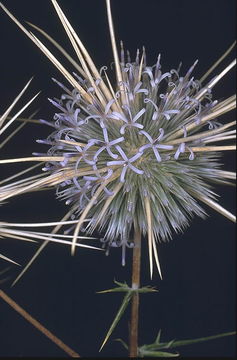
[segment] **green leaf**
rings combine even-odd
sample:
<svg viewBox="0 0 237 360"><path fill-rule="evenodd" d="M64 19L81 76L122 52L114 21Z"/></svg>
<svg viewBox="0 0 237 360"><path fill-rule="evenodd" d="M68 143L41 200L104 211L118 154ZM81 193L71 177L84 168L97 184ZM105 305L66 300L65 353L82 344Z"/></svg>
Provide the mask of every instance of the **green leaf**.
<svg viewBox="0 0 237 360"><path fill-rule="evenodd" d="M115 280L114 279L114 283L118 285L118 287L114 288L101 291L98 292L96 292L101 294L101 293L118 292L125 292L132 291L131 287L130 289L129 286L125 283L127 282L123 283L119 282Z"/></svg>
<svg viewBox="0 0 237 360"><path fill-rule="evenodd" d="M149 285L145 287L137 288L139 289L134 289L129 287L126 282L124 283L119 282L114 280L114 283L118 285L118 287L101 291L100 291L96 293L103 294L101 293L119 292L129 292L127 291L142 293L157 292L158 290L153 287L149 286Z"/></svg>
<svg viewBox="0 0 237 360"><path fill-rule="evenodd" d="M144 345L139 348L139 353L143 357L147 356L154 357L160 357L164 356L169 357L173 357L178 356L178 354L168 353L161 351L164 349L169 349L192 344L215 339L233 335L237 333L235 332L231 332L219 334L211 336L194 339L182 340L172 340L168 342L162 342L161 344L160 339L161 331L160 329L156 339L154 343L148 345Z"/></svg>
<svg viewBox="0 0 237 360"><path fill-rule="evenodd" d="M154 292L158 292L158 290L153 287L149 286L145 286L147 287L143 287L136 290L138 293L145 293Z"/></svg>
<svg viewBox="0 0 237 360"><path fill-rule="evenodd" d="M142 357L156 357L156 358L158 357L163 358L163 357L167 358L172 357L178 357L179 355L179 353L172 353L161 351L144 351L138 354Z"/></svg>
<svg viewBox="0 0 237 360"><path fill-rule="evenodd" d="M118 288L106 289L108 290L99 291L96 293L101 294L105 293L118 292L127 292L132 291L128 288L116 287Z"/></svg>
<svg viewBox="0 0 237 360"><path fill-rule="evenodd" d="M110 327L102 344L99 351L101 351L114 329L121 318L132 297L134 293L141 293L156 292L157 290L152 287L148 286L136 289L130 288L126 283L122 283L115 280L114 279L115 284L119 286L118 287L110 289L97 292L98 293L103 294L101 293L121 292L125 292L127 293L124 297L123 301L119 309L115 318Z"/></svg>
<svg viewBox="0 0 237 360"><path fill-rule="evenodd" d="M115 280L114 279L114 283L121 287L127 287L128 289L128 286L126 282L122 283L123 282L119 282Z"/></svg>
<svg viewBox="0 0 237 360"><path fill-rule="evenodd" d="M101 351L108 339L112 333L117 324L122 316L130 301L133 294L133 292L132 291L128 291L126 295L125 295L122 303L116 315L114 320L111 325L101 346L99 351Z"/></svg>
<svg viewBox="0 0 237 360"><path fill-rule="evenodd" d="M160 329L156 338L155 343L159 344L160 342L161 333L161 329Z"/></svg>
<svg viewBox="0 0 237 360"><path fill-rule="evenodd" d="M124 347L127 351L128 349L128 345L125 343L126 342L119 338L114 340L117 341L121 343Z"/></svg>
<svg viewBox="0 0 237 360"><path fill-rule="evenodd" d="M229 333L224 333L211 336L199 338L194 339L190 339L177 341L173 341L173 342L170 346L169 344L169 348L175 348L173 347L183 346L196 343L212 340L219 338L225 337L227 336L231 336L236 334L236 332L227 332Z"/></svg>

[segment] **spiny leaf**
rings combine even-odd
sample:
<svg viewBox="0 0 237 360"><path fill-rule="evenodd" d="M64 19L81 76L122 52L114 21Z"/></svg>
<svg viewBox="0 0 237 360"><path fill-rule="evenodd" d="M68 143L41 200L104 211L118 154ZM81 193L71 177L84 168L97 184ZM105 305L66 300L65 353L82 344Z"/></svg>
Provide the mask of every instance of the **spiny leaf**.
<svg viewBox="0 0 237 360"><path fill-rule="evenodd" d="M139 355L142 357L152 357L159 358L157 357L161 358L166 357L164 358L174 357L178 357L179 355L179 353L172 353L161 351L145 351Z"/></svg>
<svg viewBox="0 0 237 360"><path fill-rule="evenodd" d="M205 341L213 340L219 338L229 336L236 334L236 332L231 332L219 334L211 336L194 339L182 340L172 340L168 342L166 342L160 343L160 340L161 330L160 330L156 339L154 343L147 345L143 345L143 346L139 348L139 352L140 356L144 357L146 356L155 357L160 357L164 356L169 357L173 357L178 356L178 354L168 353L159 350L167 349L176 348L176 347L188 345Z"/></svg>
<svg viewBox="0 0 237 360"><path fill-rule="evenodd" d="M118 285L118 287L101 291L97 292L98 293L103 294L101 293L119 292L133 292L144 293L153 292L157 292L158 290L153 287L152 287L148 285L148 286L136 289L130 288L126 283L122 283L115 280L114 279L114 283Z"/></svg>
<svg viewBox="0 0 237 360"><path fill-rule="evenodd" d="M159 344L160 343L161 333L161 329L160 329L156 338L155 343Z"/></svg>
<svg viewBox="0 0 237 360"><path fill-rule="evenodd" d="M110 327L102 344L99 351L101 351L108 339L112 333L117 324L121 318L129 303L131 299L132 295L132 291L129 291L124 297L123 301Z"/></svg>
<svg viewBox="0 0 237 360"><path fill-rule="evenodd" d="M137 292L140 293L145 293L154 292L158 292L158 290L153 287L149 286L145 286L147 287L144 287L137 289Z"/></svg>
<svg viewBox="0 0 237 360"><path fill-rule="evenodd" d="M127 283L125 281L124 283L116 281L115 279L114 282L114 283L121 287L128 287Z"/></svg>
<svg viewBox="0 0 237 360"><path fill-rule="evenodd" d="M128 350L128 345L125 343L126 342L119 338L114 340L117 341L121 343L124 347L124 348Z"/></svg>
<svg viewBox="0 0 237 360"><path fill-rule="evenodd" d="M143 293L153 292L157 291L157 290L149 286L136 289L130 288L126 283L122 283L115 280L114 281L116 285L117 283L118 287L98 292L97 293L121 292L127 292L127 293L124 297L123 301L115 317L115 318L110 327L103 342L99 351L101 351L101 350L105 344L112 333L117 324L121 318L129 303L131 299L134 292Z"/></svg>
<svg viewBox="0 0 237 360"><path fill-rule="evenodd" d="M132 291L128 289L130 288L126 288L118 287L116 288L114 288L101 291L97 292L99 294L107 293L116 292L127 292Z"/></svg>
<svg viewBox="0 0 237 360"><path fill-rule="evenodd" d="M197 343L205 341L213 340L215 339L224 337L229 336L235 335L236 333L234 330L233 332L229 332L215 335L206 337L203 337L195 339L182 340L178 341L174 341L169 347L169 348L173 348L175 347L187 345Z"/></svg>
<svg viewBox="0 0 237 360"><path fill-rule="evenodd" d="M127 282L123 283L119 282L115 280L114 279L114 283L118 285L118 287L114 288L101 291L98 292L96 292L101 294L101 293L118 292L125 292L132 291L126 283Z"/></svg>

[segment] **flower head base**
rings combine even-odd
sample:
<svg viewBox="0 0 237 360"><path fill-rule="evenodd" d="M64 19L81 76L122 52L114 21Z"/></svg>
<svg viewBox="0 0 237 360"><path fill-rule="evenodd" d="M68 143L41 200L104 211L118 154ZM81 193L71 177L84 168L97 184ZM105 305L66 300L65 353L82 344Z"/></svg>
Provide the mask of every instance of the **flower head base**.
<svg viewBox="0 0 237 360"><path fill-rule="evenodd" d="M59 100L50 101L61 111L54 115L54 122L50 123L56 129L44 143L52 145L47 154L64 157L64 161L58 162L50 161L46 166L47 171L58 172L71 170L71 178L58 185L57 196L75 208L75 216L82 214L85 210L90 219L85 231L92 233L97 226L104 234L103 242L109 246L123 246L123 263L125 263L125 248L132 246L131 232L135 222L142 229L144 236L149 232L152 239L165 240L171 238L172 231L181 231L188 225L188 221L194 214L203 217L205 213L194 198L214 196L205 180L221 181L216 170L218 168L217 153L205 151L205 147L212 134L211 130L202 132L208 124L214 126L206 120L217 102L212 100L210 87L201 88L200 83L190 76L196 62L182 78L179 74L180 71L174 69L162 74L159 55L156 65L149 67L144 63L145 51L141 59L137 58L134 63L124 63L123 54L120 65L123 80L118 84L119 90L113 92L114 97L108 100L101 93L100 84L108 76L104 67L104 77L94 80L94 88L90 82L77 77L80 85L90 97L88 101L76 90L71 91L62 86L66 92ZM214 132L219 133L218 127Z"/></svg>

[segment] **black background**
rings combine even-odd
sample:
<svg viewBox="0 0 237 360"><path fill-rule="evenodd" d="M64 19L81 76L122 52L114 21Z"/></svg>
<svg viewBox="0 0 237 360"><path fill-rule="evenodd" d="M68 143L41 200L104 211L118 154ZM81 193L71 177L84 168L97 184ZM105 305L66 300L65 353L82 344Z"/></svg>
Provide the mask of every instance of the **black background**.
<svg viewBox="0 0 237 360"><path fill-rule="evenodd" d="M175 235L171 242L159 245L160 260L163 272L163 282L156 273L151 283L149 276L147 246L144 238L142 253L142 285L153 285L159 289L159 293L143 295L141 299L140 316L140 344L151 343L157 335L158 330L162 329L162 340L200 337L235 330L235 253L234 224L213 211L204 206L210 216L204 221L195 217L190 227L184 234ZM98 349L122 299L120 294L96 294L97 291L113 287L113 279L129 282L131 254L128 254L126 267L122 268L120 250L116 249L106 258L102 252L79 249L74 257L70 257L70 249L62 245L49 245L22 279L15 287L10 288L11 281L17 276L20 268L13 266L8 272L12 279L0 286L31 314L81 355L106 357L127 355L120 343L111 340L117 338L127 339L129 310L125 315L102 352L98 355ZM195 71L195 77L199 78L224 52L234 40L235 4L233 0L180 1L168 0L154 0L140 1L112 0L112 6L117 39L121 39L134 57L136 49L145 45L149 64L155 63L158 53L162 54L163 72L176 67L182 60L184 72L199 58L199 63ZM51 80L52 75L63 82L62 77L44 56L4 13L0 12L1 57L0 112L7 107L33 74L35 78L24 98L25 102L38 91L42 90L40 96L31 106L27 114L40 107L39 118L51 119L55 110L47 101L47 97L60 96L60 90ZM104 1L88 0L61 0L60 4L98 66L110 65L112 58ZM63 352L36 330L1 300L0 305L0 356L66 356ZM55 221L61 218L65 212L65 205L57 200L53 192L42 192L21 196L0 208L1 220L14 222ZM50 0L32 1L3 0L4 4L22 21L27 20L43 28L74 55L52 6ZM42 145L35 143L35 139L46 137L50 131L49 127L30 124L1 151L1 158L28 156L34 151L42 152ZM235 339L231 337L182 348L181 354L187 357L196 356L235 357ZM1 240L1 252L24 265L35 252L37 245L10 240ZM234 89L233 70L215 88L214 97L218 99L232 95ZM216 187L222 205L234 213L234 187ZM20 165L0 166L1 179L19 169ZM224 169L233 170L234 155L228 151L223 158ZM233 53L217 69L221 71L234 57ZM0 261L0 272L8 265ZM233 119L233 115L226 114L226 118Z"/></svg>

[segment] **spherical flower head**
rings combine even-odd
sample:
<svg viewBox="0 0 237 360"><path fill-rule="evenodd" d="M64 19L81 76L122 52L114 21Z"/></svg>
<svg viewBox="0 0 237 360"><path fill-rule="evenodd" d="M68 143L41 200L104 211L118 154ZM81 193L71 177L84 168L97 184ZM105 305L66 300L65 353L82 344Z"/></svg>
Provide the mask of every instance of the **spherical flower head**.
<svg viewBox="0 0 237 360"><path fill-rule="evenodd" d="M83 94L76 89L70 90L59 84L65 90L60 100L50 100L59 109L50 125L56 129L44 142L51 146L47 154L64 160L47 162L45 169L53 173L64 174L64 181L57 186L57 196L71 206L74 217L78 217L80 224L78 232L84 218L90 218L85 230L90 235L96 228L103 236L103 242L107 250L111 247L122 247L122 261L124 265L126 247L133 246L132 233L135 226L139 227L144 236L148 235L149 243L155 253L155 240L169 240L173 231L178 232L184 230L193 215L204 216L204 211L196 200L202 198L211 198L215 195L210 189L209 181L216 182L222 181L218 174L218 157L216 152L205 151L214 134L220 134L222 128L210 115L217 102L212 100L210 85L202 88L199 81L190 76L197 62L182 77L178 68L162 74L159 55L155 66L146 66L145 50L140 58L138 53L135 62L125 62L122 48L120 66L122 80L117 82L117 87L113 89L107 75L105 66L100 71L101 78L83 79L75 74L78 84L84 90ZM106 96L102 90L105 82L110 90L111 97Z"/></svg>

